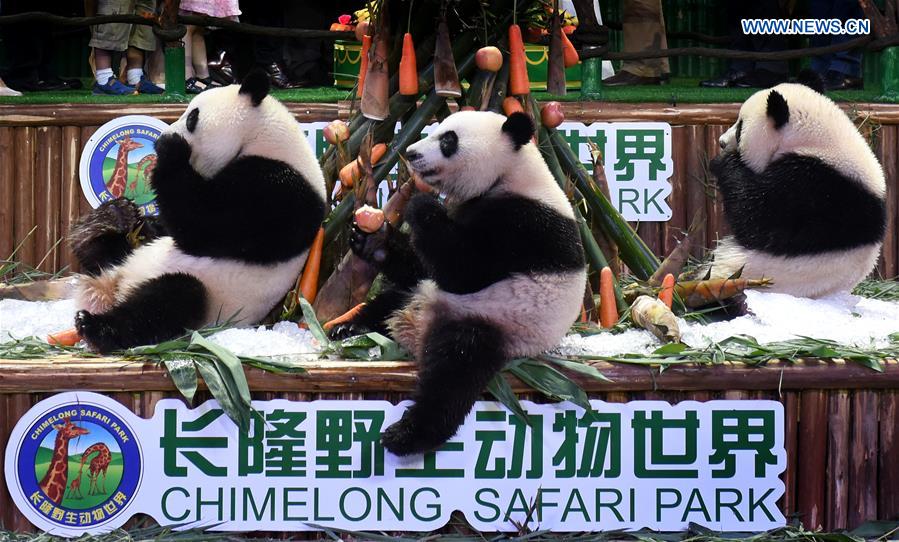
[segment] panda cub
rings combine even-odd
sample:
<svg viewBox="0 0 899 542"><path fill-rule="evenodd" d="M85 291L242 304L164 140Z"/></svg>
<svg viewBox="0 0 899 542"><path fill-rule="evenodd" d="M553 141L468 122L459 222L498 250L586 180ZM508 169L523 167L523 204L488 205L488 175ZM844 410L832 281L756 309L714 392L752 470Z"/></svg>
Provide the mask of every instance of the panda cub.
<svg viewBox="0 0 899 542"><path fill-rule="evenodd" d="M410 234L387 227L369 236L355 228L350 244L355 253L379 267L390 284L350 322L331 330L336 338L375 329L389 334L419 361L419 379L413 405L381 436L384 447L401 456L435 449L453 436L492 377L512 358L536 355L558 344L578 315L585 289L586 271L584 255L572 207L552 175L532 139L535 129L530 117L520 112L507 117L489 112L458 112L448 117L428 137L408 147L406 154L412 168L431 186L446 197L446 207L430 194L419 193L411 199L403 216Z"/></svg>
<svg viewBox="0 0 899 542"><path fill-rule="evenodd" d="M76 291L76 329L91 348L103 352L166 340L208 324L230 319L249 324L258 322L279 302L295 282L326 211L324 179L316 159L298 123L282 104L269 95L269 79L260 71L249 74L243 84L208 90L192 100L184 114L162 134L156 143L157 163L151 179L160 211L158 223L149 220L147 230L158 238L131 251L127 238L139 219L132 203L122 200L107 202L74 228L72 244L87 274L80 277Z"/></svg>
<svg viewBox="0 0 899 542"><path fill-rule="evenodd" d="M885 179L880 165L865 140L844 112L831 100L807 86L798 84L782 84L753 94L741 107L738 120L719 140L722 151L709 165L723 195L725 215L735 235L721 242L714 252L711 273L714 278L728 277L742 269L742 276L749 278L769 277L774 281L771 291L813 298L850 290L870 273L876 264L886 229Z"/></svg>

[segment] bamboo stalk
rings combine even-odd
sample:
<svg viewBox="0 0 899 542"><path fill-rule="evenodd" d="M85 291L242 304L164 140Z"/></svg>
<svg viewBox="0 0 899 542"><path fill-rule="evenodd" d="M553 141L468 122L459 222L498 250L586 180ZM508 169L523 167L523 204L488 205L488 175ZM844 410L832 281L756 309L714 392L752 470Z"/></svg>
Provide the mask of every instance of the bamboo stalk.
<svg viewBox="0 0 899 542"><path fill-rule="evenodd" d="M576 186L580 190L592 212L594 219L619 248L620 257L636 276L645 281L658 267L659 261L642 240L621 216L608 199L606 199L591 181L589 175L571 148L558 131L550 129L550 139L563 168L574 180Z"/></svg>

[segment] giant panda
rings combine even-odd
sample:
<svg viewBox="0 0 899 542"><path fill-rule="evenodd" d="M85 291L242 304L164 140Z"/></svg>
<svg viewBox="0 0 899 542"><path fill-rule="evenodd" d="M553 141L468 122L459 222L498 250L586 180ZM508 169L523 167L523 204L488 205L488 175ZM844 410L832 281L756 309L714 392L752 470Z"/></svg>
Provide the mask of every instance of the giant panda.
<svg viewBox="0 0 899 542"><path fill-rule="evenodd" d="M786 83L755 93L742 105L737 122L719 138L721 153L709 163L723 197L725 214L734 236L723 239L713 253L710 273L713 278L724 278L740 272L747 278L767 277L774 281L769 291L814 298L850 290L870 273L876 264L886 228L885 180L882 168L865 140L844 112L833 101L805 84Z"/></svg>
<svg viewBox="0 0 899 542"><path fill-rule="evenodd" d="M132 250L127 240L140 220L132 204L124 200L105 203L73 230L73 246L87 273L77 280L75 326L87 345L102 352L162 341L209 324L230 320L248 325L259 321L276 306L297 279L326 211L324 176L299 124L282 104L269 95L269 80L262 72L251 72L243 83L206 91L193 99L182 116L162 134L156 143L157 164L151 178L159 209L159 221L146 221L156 238Z"/></svg>
<svg viewBox="0 0 899 542"><path fill-rule="evenodd" d="M399 456L433 450L453 436L492 377L512 358L536 355L557 345L579 314L585 290L586 264L573 209L532 140L536 128L529 116L519 112L507 117L492 112L465 112L450 115L426 138L408 147L406 155L412 168L445 199L445 204L427 192L414 195L403 214L410 233L387 227L369 236L354 228L350 245L357 255L378 265L389 285L351 320L331 330L336 338L373 330L388 333L420 363L414 403L381 437L384 447Z"/></svg>

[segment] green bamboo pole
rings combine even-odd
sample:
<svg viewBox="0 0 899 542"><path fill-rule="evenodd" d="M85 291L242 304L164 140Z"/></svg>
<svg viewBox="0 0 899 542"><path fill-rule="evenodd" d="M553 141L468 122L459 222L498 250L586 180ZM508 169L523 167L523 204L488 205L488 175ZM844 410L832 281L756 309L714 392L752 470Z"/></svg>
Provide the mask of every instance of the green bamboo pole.
<svg viewBox="0 0 899 542"><path fill-rule="evenodd" d="M573 209L587 260L597 274L605 267L609 266L608 261L597 242L579 207L580 202L583 201L583 196L576 191ZM538 131L538 140L540 149L546 163L559 186L565 191L568 180L564 174L558 159L550 141L547 129L541 125ZM612 283L618 309L621 313L628 308L617 280Z"/></svg>
<svg viewBox="0 0 899 542"><path fill-rule="evenodd" d="M185 86L185 55L183 43L179 41L177 42L170 42L165 45L164 50L165 76L166 80L165 93L167 98L171 98L180 101L186 97Z"/></svg>
<svg viewBox="0 0 899 542"><path fill-rule="evenodd" d="M881 51L881 66L882 96L878 98L887 101L894 101L899 100L899 47L895 46L886 48Z"/></svg>
<svg viewBox="0 0 899 542"><path fill-rule="evenodd" d="M556 130L549 130L551 141L562 167L575 182L575 186L580 190L592 212L595 221L619 248L621 258L635 275L642 280L648 279L659 266L659 260L603 194L597 188L570 146Z"/></svg>
<svg viewBox="0 0 899 542"><path fill-rule="evenodd" d="M600 100L602 96L602 59L598 57L584 59L581 62L581 98L584 100Z"/></svg>

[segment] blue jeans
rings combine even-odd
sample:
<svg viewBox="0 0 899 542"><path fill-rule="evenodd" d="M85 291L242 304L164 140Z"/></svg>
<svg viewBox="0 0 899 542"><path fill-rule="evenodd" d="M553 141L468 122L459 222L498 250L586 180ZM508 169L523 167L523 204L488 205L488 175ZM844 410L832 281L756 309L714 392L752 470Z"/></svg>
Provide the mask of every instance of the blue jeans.
<svg viewBox="0 0 899 542"><path fill-rule="evenodd" d="M861 66L862 50L853 50L827 54L812 58L811 67L815 72L823 74L829 71L835 71L847 76L856 77L861 76ZM857 0L811 0L809 4L809 14L811 18L826 19L836 18L844 22L851 18L865 18ZM850 35L819 35L810 37L810 47L817 47L843 43L859 37L855 35Z"/></svg>

